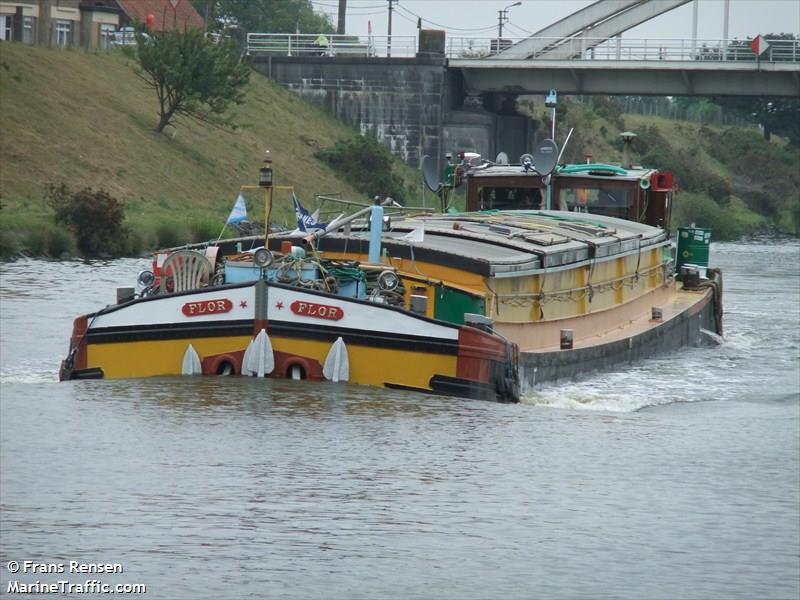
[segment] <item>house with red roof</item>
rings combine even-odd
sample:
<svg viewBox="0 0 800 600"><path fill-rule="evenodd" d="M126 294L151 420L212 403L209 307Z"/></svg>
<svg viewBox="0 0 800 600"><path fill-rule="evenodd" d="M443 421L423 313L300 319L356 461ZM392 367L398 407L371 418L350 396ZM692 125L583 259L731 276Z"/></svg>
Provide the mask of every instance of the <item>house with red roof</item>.
<svg viewBox="0 0 800 600"><path fill-rule="evenodd" d="M205 27L204 20L188 0L2 0L0 4L0 41L17 41L54 47L108 48L114 44L115 34L120 28L130 26L135 22L141 22L154 32L175 28L181 30Z"/></svg>
<svg viewBox="0 0 800 600"><path fill-rule="evenodd" d="M162 31L173 29L182 30L196 28L205 29L204 20L194 8L189 0L114 0L124 15L122 19L121 26L129 25L136 21L146 24L149 30Z"/></svg>

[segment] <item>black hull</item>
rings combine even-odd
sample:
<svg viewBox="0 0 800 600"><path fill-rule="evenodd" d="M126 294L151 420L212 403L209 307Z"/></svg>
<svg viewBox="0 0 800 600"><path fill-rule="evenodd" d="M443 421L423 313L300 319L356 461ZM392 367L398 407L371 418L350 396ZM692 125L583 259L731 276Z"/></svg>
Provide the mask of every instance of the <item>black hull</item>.
<svg viewBox="0 0 800 600"><path fill-rule="evenodd" d="M702 331L719 332L715 315L715 299L710 291L696 310L684 312L658 326L631 337L600 345L569 350L536 353L532 352L520 352L520 377L523 393L546 383L578 379L596 372L613 370L646 358L678 350L683 347L707 345L713 337Z"/></svg>

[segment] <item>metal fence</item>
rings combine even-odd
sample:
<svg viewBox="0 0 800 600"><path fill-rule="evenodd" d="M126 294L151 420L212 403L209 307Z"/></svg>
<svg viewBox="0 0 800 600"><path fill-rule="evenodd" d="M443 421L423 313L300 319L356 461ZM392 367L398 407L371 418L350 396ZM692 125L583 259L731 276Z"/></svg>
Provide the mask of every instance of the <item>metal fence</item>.
<svg viewBox="0 0 800 600"><path fill-rule="evenodd" d="M599 60L638 61L695 61L699 60L726 61L800 62L800 40L767 40L769 47L759 58L749 46L750 40L627 38L600 38L576 37L571 38L535 38L537 50L531 51L530 60ZM446 54L450 58L458 59L481 58L502 60L508 57L499 53L530 38L476 38L450 37L447 42Z"/></svg>
<svg viewBox="0 0 800 600"><path fill-rule="evenodd" d="M416 55L417 41L416 36L395 36L319 34L285 34L251 33L247 35L247 50L249 55L312 56L394 57L412 57Z"/></svg>
<svg viewBox="0 0 800 600"><path fill-rule="evenodd" d="M800 40L768 39L769 48L759 58L750 47L750 40L627 38L596 38L584 37L562 38L541 38L535 38L536 50L531 51L529 60L676 61L731 61L800 62ZM289 56L414 57L417 51L417 36L249 33L247 37L247 50L250 55L262 54ZM507 59L501 51L531 38L501 38L448 37L444 54L450 59L477 58L495 60Z"/></svg>

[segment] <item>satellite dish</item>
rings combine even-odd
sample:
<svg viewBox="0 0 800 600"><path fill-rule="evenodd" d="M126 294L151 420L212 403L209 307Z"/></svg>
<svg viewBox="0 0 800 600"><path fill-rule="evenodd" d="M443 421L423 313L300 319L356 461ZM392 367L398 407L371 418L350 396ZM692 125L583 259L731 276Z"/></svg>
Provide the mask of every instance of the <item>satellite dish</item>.
<svg viewBox="0 0 800 600"><path fill-rule="evenodd" d="M441 182L436 162L433 158L428 155L424 155L422 158L420 167L426 187L433 192L437 192L441 186Z"/></svg>
<svg viewBox="0 0 800 600"><path fill-rule="evenodd" d="M501 165L505 165L509 164L509 160L508 155L504 152L499 152L495 160L495 163Z"/></svg>
<svg viewBox="0 0 800 600"><path fill-rule="evenodd" d="M544 139L534 151L533 156L535 168L540 175L549 175L555 168L557 164L559 152L557 144L552 139Z"/></svg>

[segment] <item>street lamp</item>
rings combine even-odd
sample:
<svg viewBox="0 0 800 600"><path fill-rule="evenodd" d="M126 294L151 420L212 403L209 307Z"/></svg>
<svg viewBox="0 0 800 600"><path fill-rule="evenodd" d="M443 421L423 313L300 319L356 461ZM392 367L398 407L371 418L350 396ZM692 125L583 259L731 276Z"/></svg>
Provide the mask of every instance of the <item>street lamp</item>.
<svg viewBox="0 0 800 600"><path fill-rule="evenodd" d="M512 7L519 6L522 4L521 0L507 6L503 10L498 11L499 15L498 24L498 39L502 38L503 23L508 21L507 13L508 9Z"/></svg>

